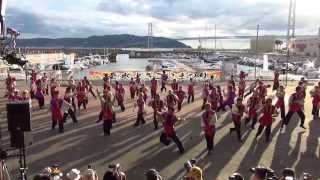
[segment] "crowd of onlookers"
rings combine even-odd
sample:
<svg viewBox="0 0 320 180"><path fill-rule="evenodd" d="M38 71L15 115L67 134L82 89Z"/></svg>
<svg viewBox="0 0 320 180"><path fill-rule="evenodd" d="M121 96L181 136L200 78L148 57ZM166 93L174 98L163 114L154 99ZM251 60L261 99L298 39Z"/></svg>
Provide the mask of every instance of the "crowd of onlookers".
<svg viewBox="0 0 320 180"><path fill-rule="evenodd" d="M99 178L103 180L125 180L131 177L127 177L125 173L122 169L119 164L113 164L109 165L108 169L102 177L98 177L97 173L90 165L86 170L82 172L77 169L72 169L64 175L57 164L52 167L48 167L43 170L38 175L34 176L33 180L98 180ZM275 171L270 168L258 165L260 166L249 169L252 174L250 178L252 180L310 180L317 179L312 177L309 173L304 173L298 177L294 170L295 169L287 168L283 169L277 177ZM202 169L196 165L196 160L191 160L184 163L185 172L184 176L178 179L187 180L199 180L210 179L210 177L204 177ZM163 180L163 179L158 171L154 169L150 169L143 173L146 180ZM229 176L229 180L244 180L245 178L239 173L234 173Z"/></svg>

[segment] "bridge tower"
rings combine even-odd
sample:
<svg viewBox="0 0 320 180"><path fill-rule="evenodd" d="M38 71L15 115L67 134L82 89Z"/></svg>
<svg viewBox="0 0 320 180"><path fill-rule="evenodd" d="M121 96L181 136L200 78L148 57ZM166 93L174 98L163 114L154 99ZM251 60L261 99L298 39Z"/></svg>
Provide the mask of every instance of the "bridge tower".
<svg viewBox="0 0 320 180"><path fill-rule="evenodd" d="M287 56L286 69L288 69L288 66L290 58L290 42L292 47L294 48L295 44L294 46L295 28L296 10L296 0L290 0L289 7L288 25L287 30L287 44L286 42L287 50ZM286 72L285 81L287 86L288 80L288 72Z"/></svg>
<svg viewBox="0 0 320 180"><path fill-rule="evenodd" d="M153 24L152 23L148 23L148 37L147 48L149 49L153 47Z"/></svg>

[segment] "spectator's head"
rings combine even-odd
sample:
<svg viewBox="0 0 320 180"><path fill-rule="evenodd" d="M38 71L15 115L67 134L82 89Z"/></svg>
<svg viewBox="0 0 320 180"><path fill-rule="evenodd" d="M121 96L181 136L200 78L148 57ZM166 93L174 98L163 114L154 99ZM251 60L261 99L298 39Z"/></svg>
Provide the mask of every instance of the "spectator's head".
<svg viewBox="0 0 320 180"><path fill-rule="evenodd" d="M70 172L66 174L66 176L67 180L80 180L81 178L80 171L77 169L74 169L70 170Z"/></svg>
<svg viewBox="0 0 320 180"><path fill-rule="evenodd" d="M146 179L147 180L162 180L162 178L159 173L159 172L154 169L150 169L145 173Z"/></svg>
<svg viewBox="0 0 320 180"><path fill-rule="evenodd" d="M254 168L251 168L251 171L253 174L251 178L251 180L264 180L274 176L274 171L272 169L264 167L265 166L258 166Z"/></svg>
<svg viewBox="0 0 320 180"><path fill-rule="evenodd" d="M82 176L82 180L98 180L98 176L97 173L92 169L90 168L88 169L84 172Z"/></svg>
<svg viewBox="0 0 320 180"><path fill-rule="evenodd" d="M239 173L233 173L230 177L229 175L229 180L244 180L243 176Z"/></svg>
<svg viewBox="0 0 320 180"><path fill-rule="evenodd" d="M285 180L293 179L291 180L293 180L295 176L295 171L293 169L289 168L285 168L284 170L283 168L282 175Z"/></svg>

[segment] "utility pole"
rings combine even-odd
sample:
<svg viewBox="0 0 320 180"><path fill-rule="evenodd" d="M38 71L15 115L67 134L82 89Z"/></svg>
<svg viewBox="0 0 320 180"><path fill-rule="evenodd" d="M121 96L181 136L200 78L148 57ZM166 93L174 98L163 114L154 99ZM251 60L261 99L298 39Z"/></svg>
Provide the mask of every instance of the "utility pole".
<svg viewBox="0 0 320 180"><path fill-rule="evenodd" d="M148 23L148 37L147 48L149 49L153 47L153 37L152 39L153 35L153 27L152 23Z"/></svg>
<svg viewBox="0 0 320 180"><path fill-rule="evenodd" d="M289 9L288 23L287 34L287 54L286 71L286 87L288 83L288 65L290 58L290 42L292 42L292 46L294 50L295 48L294 43L295 31L295 27L296 9L296 0L290 0Z"/></svg>
<svg viewBox="0 0 320 180"><path fill-rule="evenodd" d="M214 47L216 53L216 42L217 38L216 33L216 23L214 26Z"/></svg>
<svg viewBox="0 0 320 180"><path fill-rule="evenodd" d="M258 45L259 35L259 31L260 27L258 23L256 33L256 45L255 49L257 56L258 54ZM254 75L255 79L257 79L256 75L257 77L257 67L256 63L257 65L257 61L255 58L255 67L254 65L255 69L255 74Z"/></svg>

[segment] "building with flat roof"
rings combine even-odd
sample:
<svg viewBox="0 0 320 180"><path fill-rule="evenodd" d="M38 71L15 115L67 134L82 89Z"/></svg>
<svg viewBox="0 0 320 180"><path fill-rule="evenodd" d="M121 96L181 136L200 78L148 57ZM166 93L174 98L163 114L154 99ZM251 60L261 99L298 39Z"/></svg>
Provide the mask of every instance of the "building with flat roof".
<svg viewBox="0 0 320 180"><path fill-rule="evenodd" d="M275 45L276 37L272 36L266 36L262 37L259 37L257 41L256 38L252 38L250 41L250 51L253 52L273 52L275 48Z"/></svg>
<svg viewBox="0 0 320 180"><path fill-rule="evenodd" d="M289 48L290 46L290 51L294 54L306 56L317 57L319 52L319 45L320 43L319 38L297 38L291 42Z"/></svg>

